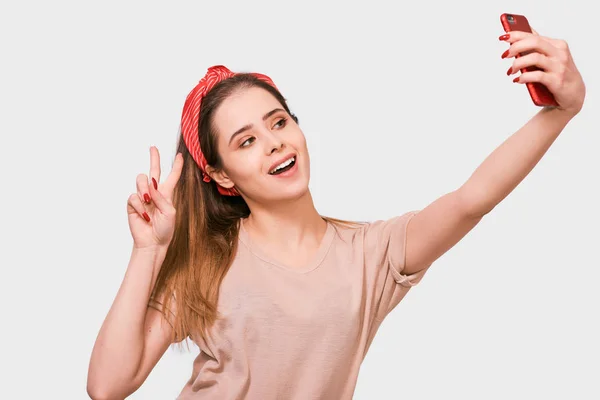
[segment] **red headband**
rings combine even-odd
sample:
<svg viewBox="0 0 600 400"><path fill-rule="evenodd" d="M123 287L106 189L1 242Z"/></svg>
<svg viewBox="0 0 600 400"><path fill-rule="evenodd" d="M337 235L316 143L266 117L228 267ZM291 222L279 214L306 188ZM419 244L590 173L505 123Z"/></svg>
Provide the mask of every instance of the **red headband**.
<svg viewBox="0 0 600 400"><path fill-rule="evenodd" d="M206 74L192 90L187 97L183 109L181 123L181 130L184 141L188 150L197 164L200 168L202 172L204 182L210 182L211 178L206 172L207 161L202 152L200 147L199 136L199 118L201 102L204 97L216 84L228 78L237 75L224 66L220 65L209 67ZM223 195L236 196L240 195L236 188L227 189L217 184L218 191ZM273 82L268 76L257 73L251 73L256 77L266 82L276 88Z"/></svg>

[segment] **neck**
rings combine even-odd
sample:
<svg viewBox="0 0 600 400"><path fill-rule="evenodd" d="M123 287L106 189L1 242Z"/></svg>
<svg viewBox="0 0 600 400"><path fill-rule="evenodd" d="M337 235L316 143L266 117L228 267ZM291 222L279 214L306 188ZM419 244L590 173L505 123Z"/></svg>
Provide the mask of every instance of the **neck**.
<svg viewBox="0 0 600 400"><path fill-rule="evenodd" d="M254 204L250 205L251 213L244 223L244 228L256 238L272 246L279 246L280 248L295 247L307 242L318 242L325 233L327 225L315 208L311 193L308 189L302 197L286 202L279 202L275 205L271 204L265 206Z"/></svg>

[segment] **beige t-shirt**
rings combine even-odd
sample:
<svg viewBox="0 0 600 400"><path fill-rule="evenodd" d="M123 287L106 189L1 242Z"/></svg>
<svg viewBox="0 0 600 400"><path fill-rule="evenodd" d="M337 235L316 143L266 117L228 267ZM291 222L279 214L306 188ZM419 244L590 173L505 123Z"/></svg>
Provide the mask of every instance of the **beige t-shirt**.
<svg viewBox="0 0 600 400"><path fill-rule="evenodd" d="M407 223L417 212L412 211L388 220L372 222L356 228L339 227L329 223L319 248L312 260L302 268L291 268L276 262L255 247L241 223L238 251L235 260L222 283L217 307L222 316L212 328L210 341L194 341L202 351L194 361L192 375L176 399L181 400L214 399L231 400L251 399L272 400L352 399L360 366L378 328L384 318L421 279L428 267L412 275L403 275Z"/></svg>

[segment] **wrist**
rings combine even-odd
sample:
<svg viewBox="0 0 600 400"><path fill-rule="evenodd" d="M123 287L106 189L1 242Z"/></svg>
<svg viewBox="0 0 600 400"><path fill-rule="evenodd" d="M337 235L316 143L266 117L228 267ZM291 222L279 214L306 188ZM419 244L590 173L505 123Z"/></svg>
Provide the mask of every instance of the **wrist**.
<svg viewBox="0 0 600 400"><path fill-rule="evenodd" d="M157 246L137 247L133 246L132 251L131 259L142 259L148 262L152 262L153 266L161 265L165 257L166 253L168 249L168 246L164 246L156 245Z"/></svg>
<svg viewBox="0 0 600 400"><path fill-rule="evenodd" d="M566 124L579 113L579 110L564 109L556 107L546 107L541 110L545 112L555 118L560 122Z"/></svg>

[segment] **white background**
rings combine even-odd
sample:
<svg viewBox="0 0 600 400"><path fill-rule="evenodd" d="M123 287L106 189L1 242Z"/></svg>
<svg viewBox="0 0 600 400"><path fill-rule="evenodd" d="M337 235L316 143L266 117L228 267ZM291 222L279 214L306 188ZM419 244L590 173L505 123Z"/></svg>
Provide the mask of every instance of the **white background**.
<svg viewBox="0 0 600 400"><path fill-rule="evenodd" d="M598 127L598 22L593 1L433 1L401 3L374 0L351 4L347 2L129 2L4 2L1 7L0 142L2 220L1 264L2 338L0 399L85 399L89 357L99 329L124 276L132 244L124 207L138 173L149 170L148 148L154 144L161 150L163 171L170 170L182 106L186 96L211 65L223 64L235 71L263 72L281 88L307 137L312 159L312 191L319 212L338 218L364 220L382 219L420 208L462 184L486 156L537 112L524 86L513 84L505 72L512 62L499 57L508 46L496 38L503 33L499 18L502 12L524 14L540 34L567 40L589 90L584 109L568 126L533 172L460 243L438 260L424 278L385 320L363 364L356 389L355 399L596 399L600 397L599 258ZM174 399L191 373L195 350L187 355L170 348L141 388L130 399Z"/></svg>

